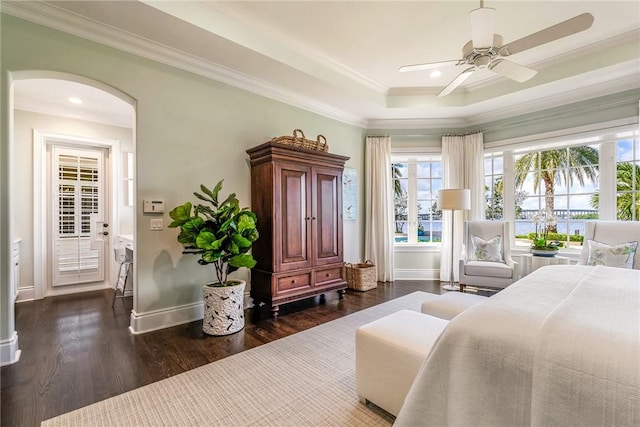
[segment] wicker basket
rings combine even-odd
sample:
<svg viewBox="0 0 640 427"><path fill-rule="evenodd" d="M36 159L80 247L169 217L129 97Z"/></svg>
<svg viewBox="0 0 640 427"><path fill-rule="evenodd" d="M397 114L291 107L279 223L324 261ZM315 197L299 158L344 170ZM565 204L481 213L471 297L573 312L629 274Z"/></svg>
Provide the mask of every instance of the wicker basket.
<svg viewBox="0 0 640 427"><path fill-rule="evenodd" d="M348 288L360 291L366 291L377 287L377 269L373 262L368 260L363 263L354 264L346 263L345 265Z"/></svg>
<svg viewBox="0 0 640 427"><path fill-rule="evenodd" d="M271 139L271 143L272 142L289 145L306 149L319 151L328 152L328 145L326 139L323 135L318 135L316 141L306 139L304 133L299 129L294 129L292 136L285 136L275 137Z"/></svg>

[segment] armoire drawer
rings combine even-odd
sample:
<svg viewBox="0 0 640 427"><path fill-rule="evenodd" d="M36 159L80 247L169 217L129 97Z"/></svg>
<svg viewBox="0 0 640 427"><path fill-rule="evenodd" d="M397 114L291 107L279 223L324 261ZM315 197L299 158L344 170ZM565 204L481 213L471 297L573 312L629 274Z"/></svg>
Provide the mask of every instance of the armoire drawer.
<svg viewBox="0 0 640 427"><path fill-rule="evenodd" d="M278 293L283 292L287 292L299 290L311 287L311 272L282 277L278 277L277 282L277 289Z"/></svg>
<svg viewBox="0 0 640 427"><path fill-rule="evenodd" d="M315 286L321 286L325 285L330 284L344 280L342 276L343 270L342 266L337 267L333 266L335 267L320 270L316 269L315 274Z"/></svg>

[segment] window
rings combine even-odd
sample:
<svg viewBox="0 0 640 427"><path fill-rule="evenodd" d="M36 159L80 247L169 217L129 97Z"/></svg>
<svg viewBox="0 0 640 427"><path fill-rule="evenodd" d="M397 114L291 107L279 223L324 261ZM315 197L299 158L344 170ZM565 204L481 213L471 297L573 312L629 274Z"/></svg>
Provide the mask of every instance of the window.
<svg viewBox="0 0 640 427"><path fill-rule="evenodd" d="M581 245L582 241L579 237L571 239L571 235L583 237L586 220L598 219L598 211L594 207L593 197L598 191L598 173L600 153L599 145L581 145L536 151L516 155L514 165L515 187L520 193L516 203L515 235L517 239L521 239L528 244L531 233L536 231L532 219L537 213L544 213L546 217L552 216L557 224L546 224L550 240L562 241L567 247Z"/></svg>
<svg viewBox="0 0 640 427"><path fill-rule="evenodd" d="M124 152L123 155L124 172L123 177L123 206L133 206L134 190L134 160L132 152Z"/></svg>
<svg viewBox="0 0 640 427"><path fill-rule="evenodd" d="M58 232L61 237L70 236L88 236L90 232L91 213L99 213L98 192L98 159L74 155L61 154L58 159Z"/></svg>
<svg viewBox="0 0 640 427"><path fill-rule="evenodd" d="M485 153L485 182L486 218L493 220L510 220L514 225L515 244L525 246L530 245L531 234L537 230L532 220L535 214L552 215L556 221L549 229L549 238L561 241L570 249L581 249L586 222L601 219L640 220L640 140L636 137L637 131L625 134L590 137L582 142L568 141L552 144L533 150L524 148L520 150L506 146L499 147L504 153ZM513 212L504 212L504 206L514 207ZM505 185L514 182L513 187Z"/></svg>
<svg viewBox="0 0 640 427"><path fill-rule="evenodd" d="M442 187L442 164L440 155L434 156L421 155L415 156L393 155L392 160L392 175L393 179L396 243L400 244L405 243L413 244L441 242L442 216L436 204L438 190Z"/></svg>
<svg viewBox="0 0 640 427"><path fill-rule="evenodd" d="M501 153L489 155L485 157L484 165L485 185L485 199L486 205L485 209L486 219L493 220L499 220L503 218L503 194L504 190L503 171L503 157Z"/></svg>

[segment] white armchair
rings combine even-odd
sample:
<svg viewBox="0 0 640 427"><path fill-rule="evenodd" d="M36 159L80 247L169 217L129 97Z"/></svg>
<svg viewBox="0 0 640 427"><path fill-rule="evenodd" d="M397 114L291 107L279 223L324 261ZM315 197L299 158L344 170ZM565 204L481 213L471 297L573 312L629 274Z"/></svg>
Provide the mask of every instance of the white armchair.
<svg viewBox="0 0 640 427"><path fill-rule="evenodd" d="M630 242L638 242L640 246L640 222L636 221L598 221L596 222L587 222L585 228L585 233L581 255L578 264L586 265L589 257L589 249L588 240L592 240L612 246ZM636 248L633 263L633 269L640 270L640 248Z"/></svg>
<svg viewBox="0 0 640 427"><path fill-rule="evenodd" d="M462 293L467 285L485 288L495 288L502 289L514 282L517 278L517 263L511 257L510 246L511 240L510 223L501 221L466 221L464 225L464 247L459 266L460 270L460 289Z"/></svg>

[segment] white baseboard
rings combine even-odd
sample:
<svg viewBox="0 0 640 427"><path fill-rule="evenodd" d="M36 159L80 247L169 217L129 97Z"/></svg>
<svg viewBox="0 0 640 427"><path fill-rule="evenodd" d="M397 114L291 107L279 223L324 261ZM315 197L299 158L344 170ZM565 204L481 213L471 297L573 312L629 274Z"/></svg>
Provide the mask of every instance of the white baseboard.
<svg viewBox="0 0 640 427"><path fill-rule="evenodd" d="M202 301L169 308L142 313L138 313L132 310L129 331L133 334L141 334L182 324L199 320L203 318L204 310ZM245 293L244 302L244 307L249 308L254 307L248 293Z"/></svg>
<svg viewBox="0 0 640 427"><path fill-rule="evenodd" d="M16 331L14 331L9 339L3 340L0 341L0 366L4 366L18 362L20 358L21 352L18 348L18 336Z"/></svg>
<svg viewBox="0 0 640 427"><path fill-rule="evenodd" d="M394 269L394 280L439 280L440 274L440 269Z"/></svg>
<svg viewBox="0 0 640 427"><path fill-rule="evenodd" d="M23 287L19 288L18 297L17 295L16 303L24 302L29 301L33 301L35 296L35 290L34 286L29 286L31 287Z"/></svg>

